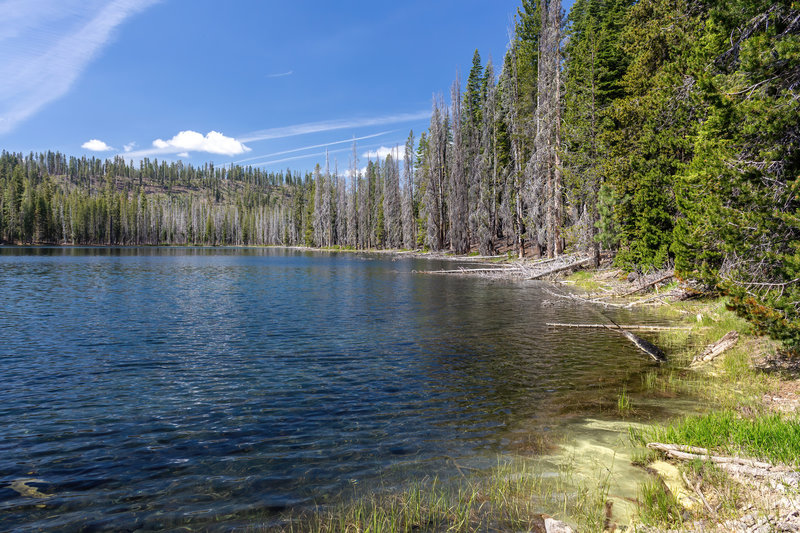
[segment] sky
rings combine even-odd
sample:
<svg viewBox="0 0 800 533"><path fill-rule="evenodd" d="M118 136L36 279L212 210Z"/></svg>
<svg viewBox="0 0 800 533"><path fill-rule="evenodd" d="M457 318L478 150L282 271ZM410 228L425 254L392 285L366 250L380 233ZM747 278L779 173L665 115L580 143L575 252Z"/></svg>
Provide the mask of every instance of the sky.
<svg viewBox="0 0 800 533"><path fill-rule="evenodd" d="M477 48L484 64L491 56L499 73L519 0L406 0L402 2L351 1L187 0L0 0L0 150L25 153L58 150L68 155L110 158L120 154L136 163L144 157L195 164L252 165L270 171L285 170L308 171L325 162L325 151L342 173L351 166L352 142L356 138L359 167L404 143L412 129L416 137L428 127L434 94L448 95L453 80L460 74L463 86Z"/></svg>

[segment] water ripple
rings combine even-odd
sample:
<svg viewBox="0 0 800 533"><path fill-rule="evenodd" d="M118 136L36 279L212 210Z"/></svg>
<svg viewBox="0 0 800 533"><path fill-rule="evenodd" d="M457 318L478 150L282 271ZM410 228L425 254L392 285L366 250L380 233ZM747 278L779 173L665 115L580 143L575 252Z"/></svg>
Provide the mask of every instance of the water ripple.
<svg viewBox="0 0 800 533"><path fill-rule="evenodd" d="M287 508L335 498L353 484L403 479L419 473L450 472L445 457L456 457L465 465L501 452L535 423L553 424L553 414L577 394L598 398L597 379L620 386L650 364L612 335L566 332L557 336L546 328L538 285L413 275L413 269L438 268L420 260L246 249L5 249L0 250L0 371L5 385L0 391L0 511L5 525L14 530L167 529L183 526L210 528L222 517L243 523ZM596 320L578 307L549 308L547 321ZM10 488L15 481L35 479L45 498L32 498Z"/></svg>

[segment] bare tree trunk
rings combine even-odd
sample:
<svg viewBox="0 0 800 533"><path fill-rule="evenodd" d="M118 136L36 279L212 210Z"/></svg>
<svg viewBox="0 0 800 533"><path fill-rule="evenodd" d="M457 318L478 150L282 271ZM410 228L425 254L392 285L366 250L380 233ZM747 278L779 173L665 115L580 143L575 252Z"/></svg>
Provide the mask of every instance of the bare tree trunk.
<svg viewBox="0 0 800 533"><path fill-rule="evenodd" d="M404 248L411 249L416 247L414 211L413 202L414 189L413 185L414 181L414 140L413 131L411 131L405 145L404 158L404 184L402 194L402 216L403 244Z"/></svg>
<svg viewBox="0 0 800 533"><path fill-rule="evenodd" d="M457 254L466 254L469 250L468 223L468 199L467 180L465 164L465 144L462 113L463 109L460 85L458 75L451 88L452 124L453 142L450 154L449 206L450 224L450 242L452 250Z"/></svg>

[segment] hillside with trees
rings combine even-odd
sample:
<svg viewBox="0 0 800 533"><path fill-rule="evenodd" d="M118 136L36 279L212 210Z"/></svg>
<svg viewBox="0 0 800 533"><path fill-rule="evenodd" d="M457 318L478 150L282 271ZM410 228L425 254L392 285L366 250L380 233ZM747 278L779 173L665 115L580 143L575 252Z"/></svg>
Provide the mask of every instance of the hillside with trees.
<svg viewBox="0 0 800 533"><path fill-rule="evenodd" d="M586 251L599 263L601 251L612 252L618 265L629 270L647 270L673 264L681 278L699 281L706 290L726 292L739 312L792 348L800 347L800 15L798 2L651 0L577 0L565 18L559 1L521 0L507 52L499 65L475 52L464 88L456 78L447 96L434 96L430 126L382 161L358 161L355 143L348 172L333 171L329 162L310 173L266 172L254 167L195 167L178 162L85 159L52 153L22 155L4 152L0 158L0 239L6 243L146 245L299 245L329 247L449 250L460 255L474 250L483 255L510 253L518 257L554 256L566 251Z"/></svg>

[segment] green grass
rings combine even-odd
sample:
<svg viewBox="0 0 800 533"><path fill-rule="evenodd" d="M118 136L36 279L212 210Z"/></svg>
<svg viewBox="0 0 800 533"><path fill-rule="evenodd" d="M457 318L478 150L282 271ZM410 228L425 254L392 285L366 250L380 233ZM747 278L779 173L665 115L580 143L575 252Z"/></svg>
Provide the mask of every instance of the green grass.
<svg viewBox="0 0 800 533"><path fill-rule="evenodd" d="M638 517L642 524L650 526L673 527L681 525L683 521L683 508L672 493L671 494L660 480L655 479L644 483L640 486L639 501L640 503Z"/></svg>
<svg viewBox="0 0 800 533"><path fill-rule="evenodd" d="M764 414L751 417L746 417L729 409L698 416L686 417L662 427L651 428L634 437L640 440L673 443L703 447L725 454L737 454L778 463L794 465L800 464L800 420L775 414Z"/></svg>
<svg viewBox="0 0 800 533"><path fill-rule="evenodd" d="M596 292L602 287L607 287L607 285L595 279L597 274L595 271L589 270L579 270L569 275L566 279L571 282L573 282L575 286L590 292Z"/></svg>
<svg viewBox="0 0 800 533"><path fill-rule="evenodd" d="M346 503L317 509L303 514L284 516L277 525L252 528L257 531L325 533L340 532L389 532L446 531L451 532L536 530L541 514L545 513L570 521L582 531L596 531L602 528L609 479L607 475L592 485L577 483L567 468L556 477L545 477L536 472L531 461L517 460L499 465L489 473L464 478L460 483L445 485L435 479L425 483L416 484L404 490L368 494Z"/></svg>
<svg viewBox="0 0 800 533"><path fill-rule="evenodd" d="M618 414L624 417L630 414L632 410L631 400L628 394L625 386L623 386L622 390L617 400L617 410Z"/></svg>
<svg viewBox="0 0 800 533"><path fill-rule="evenodd" d="M651 371L643 376L643 385L646 390L669 394L684 393L706 402L711 406L726 409L760 411L762 396L775 386L776 378L753 368L753 358L778 351L777 344L767 340L750 336L751 328L746 321L727 309L725 298L677 302L663 308L659 311L667 318L681 322L691 328L684 330L672 330L660 332L656 344L669 354L669 365L661 369ZM742 335L737 345L717 359L698 368L689 369L692 359L708 345L716 341L733 329Z"/></svg>

